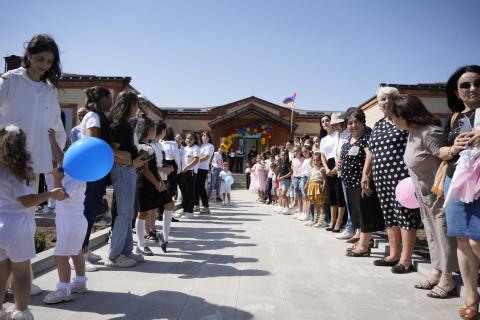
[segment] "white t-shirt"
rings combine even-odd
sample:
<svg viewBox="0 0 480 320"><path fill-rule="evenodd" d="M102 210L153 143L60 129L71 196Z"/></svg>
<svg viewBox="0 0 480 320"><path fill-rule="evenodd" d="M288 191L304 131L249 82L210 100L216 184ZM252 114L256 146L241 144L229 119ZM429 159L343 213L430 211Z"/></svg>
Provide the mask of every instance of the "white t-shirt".
<svg viewBox="0 0 480 320"><path fill-rule="evenodd" d="M83 138L87 136L87 129L94 128L92 127L100 128L100 119L97 113L90 111L84 117L80 125L80 137Z"/></svg>
<svg viewBox="0 0 480 320"><path fill-rule="evenodd" d="M16 199L22 196L33 194L32 188L27 185L25 181L21 181L12 174L6 167L0 166L0 216L8 215L23 214L33 214L33 208L26 208Z"/></svg>
<svg viewBox="0 0 480 320"><path fill-rule="evenodd" d="M56 211L57 215L68 216L83 216L86 185L86 182L79 181L65 174L62 180L62 185L65 191L69 196L68 198L62 201L56 201Z"/></svg>
<svg viewBox="0 0 480 320"><path fill-rule="evenodd" d="M165 159L168 160L174 160L176 163L178 170L179 173L181 169L181 160L180 151L176 142L177 141L162 141L161 144L162 144L162 148L165 154Z"/></svg>
<svg viewBox="0 0 480 320"><path fill-rule="evenodd" d="M198 146L194 145L191 147L187 146L183 148L182 163L182 170L186 168L188 164L192 162L193 158L197 157L198 159L200 152L200 150ZM198 163L192 168L189 169L194 171L196 174L198 167Z"/></svg>
<svg viewBox="0 0 480 320"><path fill-rule="evenodd" d="M347 129L346 129L339 133L341 134L336 136L335 147L335 157L336 159L340 159L341 149L344 143L345 144L347 142L350 135L350 134Z"/></svg>
<svg viewBox="0 0 480 320"><path fill-rule="evenodd" d="M327 160L331 158L335 158L335 147L337 135L337 134L336 130L330 134L322 138L320 145L320 152L324 155Z"/></svg>
<svg viewBox="0 0 480 320"><path fill-rule="evenodd" d="M154 151L158 168L159 168L163 167L163 155L162 150L163 152L163 147L162 143L158 142L153 142L155 143L150 143L150 144ZM167 180L167 176L165 173L159 172L160 177L163 181Z"/></svg>
<svg viewBox="0 0 480 320"><path fill-rule="evenodd" d="M218 152L214 152L212 162L212 167L218 168L222 168L223 164L223 158L221 154L217 151Z"/></svg>
<svg viewBox="0 0 480 320"><path fill-rule="evenodd" d="M305 158L302 164L301 172L300 176L303 177L308 177L309 175L310 170L310 166L311 158Z"/></svg>
<svg viewBox="0 0 480 320"><path fill-rule="evenodd" d="M214 153L214 146L210 143L206 143L208 144L202 144L202 146L200 148L200 157L207 155L209 156L208 159L199 163L199 169L208 170L209 170L210 159Z"/></svg>

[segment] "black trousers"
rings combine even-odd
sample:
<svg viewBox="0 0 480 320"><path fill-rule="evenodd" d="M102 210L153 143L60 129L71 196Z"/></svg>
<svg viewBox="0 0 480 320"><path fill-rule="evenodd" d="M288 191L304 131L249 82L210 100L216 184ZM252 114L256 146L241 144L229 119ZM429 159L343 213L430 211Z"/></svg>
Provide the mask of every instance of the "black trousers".
<svg viewBox="0 0 480 320"><path fill-rule="evenodd" d="M166 187L169 194L172 198L176 197L177 193L178 180L178 176L177 172L178 168L176 162L173 160L165 160L165 164L168 165L172 166L174 169L174 171L170 173L167 177Z"/></svg>
<svg viewBox="0 0 480 320"><path fill-rule="evenodd" d="M106 178L101 179L96 181L91 182L87 182L86 187L84 205L84 212L83 212L88 224L87 231L84 240L83 245L83 249L88 249L89 244L89 240L94 223L97 216L102 213L104 208L102 202L103 197L106 193Z"/></svg>
<svg viewBox="0 0 480 320"><path fill-rule="evenodd" d="M267 180L266 185L264 197L264 200L270 202L272 201L272 187L273 181L272 183L272 178L269 177Z"/></svg>
<svg viewBox="0 0 480 320"><path fill-rule="evenodd" d="M196 177L192 170L179 174L179 184L182 195L182 206L184 212L193 213L193 209L195 201L195 181Z"/></svg>
<svg viewBox="0 0 480 320"><path fill-rule="evenodd" d="M208 200L208 195L205 184L206 182L209 170L202 169L198 169L195 185L195 205L199 205L200 198L201 199L203 207L208 208L209 206Z"/></svg>
<svg viewBox="0 0 480 320"><path fill-rule="evenodd" d="M242 173L243 171L243 157L236 157L236 162L237 160L236 164L237 170L238 173Z"/></svg>
<svg viewBox="0 0 480 320"><path fill-rule="evenodd" d="M250 185L250 181L251 177L250 178L250 173L247 173L246 176L246 189L248 190Z"/></svg>

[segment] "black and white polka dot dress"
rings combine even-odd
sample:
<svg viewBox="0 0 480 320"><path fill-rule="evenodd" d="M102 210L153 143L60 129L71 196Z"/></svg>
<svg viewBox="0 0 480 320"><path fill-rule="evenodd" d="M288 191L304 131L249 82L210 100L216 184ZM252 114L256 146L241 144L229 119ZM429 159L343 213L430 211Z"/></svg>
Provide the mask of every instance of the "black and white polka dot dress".
<svg viewBox="0 0 480 320"><path fill-rule="evenodd" d="M393 227L399 227L403 229L414 229L423 228L422 224L420 214L418 209L408 209L402 206L396 201L395 190L398 183L405 178L409 177L408 169L404 163L403 158L408 137L408 132L399 130L395 125L383 119L376 123L371 134L368 147L373 155L373 165L372 170L374 183L384 216L385 224L386 228Z"/></svg>

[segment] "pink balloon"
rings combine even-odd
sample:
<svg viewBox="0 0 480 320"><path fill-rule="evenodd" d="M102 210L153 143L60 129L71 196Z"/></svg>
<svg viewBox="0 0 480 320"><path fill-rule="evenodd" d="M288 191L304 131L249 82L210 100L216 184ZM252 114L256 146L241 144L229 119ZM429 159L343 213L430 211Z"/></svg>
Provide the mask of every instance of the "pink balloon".
<svg viewBox="0 0 480 320"><path fill-rule="evenodd" d="M416 197L415 190L415 186L410 176L400 181L397 186L395 193L397 201L403 206L410 209L414 209L419 208L419 203Z"/></svg>

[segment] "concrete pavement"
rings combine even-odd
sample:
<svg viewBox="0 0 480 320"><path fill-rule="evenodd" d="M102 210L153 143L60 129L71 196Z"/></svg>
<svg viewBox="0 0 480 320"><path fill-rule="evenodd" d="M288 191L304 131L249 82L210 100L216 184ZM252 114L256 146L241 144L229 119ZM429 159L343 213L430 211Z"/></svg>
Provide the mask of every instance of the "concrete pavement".
<svg viewBox="0 0 480 320"><path fill-rule="evenodd" d="M87 274L90 293L76 296L74 301L53 306L45 306L40 300L48 290L54 290L57 280L56 269L34 280L46 291L41 296L33 298L31 304L36 319L76 319L191 319L200 320L235 319L434 319L458 319L457 310L462 304L461 299L436 300L426 297L426 291L414 289L413 285L425 277L418 273L395 275L390 272L390 268L374 267L372 260L383 255L381 251L374 249L372 258L354 258L344 257L347 245L325 230L304 227L302 222L292 220L290 216L278 215L272 211L273 207L256 203L253 195L243 190L235 190L232 195L234 206L228 209L212 203L212 215L196 217L187 221L173 224L169 250L168 254L163 254L158 246L151 246L156 256L146 257L146 261L134 268L120 269L104 268L97 272ZM108 247L103 247L96 252L104 255Z"/></svg>

